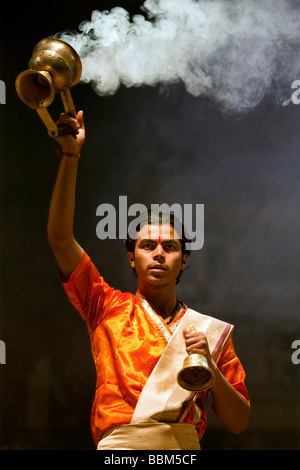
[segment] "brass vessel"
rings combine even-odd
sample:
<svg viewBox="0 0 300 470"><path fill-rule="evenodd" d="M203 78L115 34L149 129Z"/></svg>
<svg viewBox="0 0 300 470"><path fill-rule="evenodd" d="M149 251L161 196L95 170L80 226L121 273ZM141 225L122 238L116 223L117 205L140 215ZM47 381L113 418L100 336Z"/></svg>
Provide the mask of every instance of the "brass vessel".
<svg viewBox="0 0 300 470"><path fill-rule="evenodd" d="M55 38L45 38L38 42L34 48L28 65L29 69L22 72L17 76L15 85L18 96L26 105L36 110L42 120L47 127L50 137L74 132L69 126L62 126L62 128L58 128L47 111L47 107L51 105L56 94L60 93L65 112L75 116L76 112L72 97L69 89L74 86L79 82L82 71L82 66L81 61L77 53L70 45L63 41Z"/></svg>

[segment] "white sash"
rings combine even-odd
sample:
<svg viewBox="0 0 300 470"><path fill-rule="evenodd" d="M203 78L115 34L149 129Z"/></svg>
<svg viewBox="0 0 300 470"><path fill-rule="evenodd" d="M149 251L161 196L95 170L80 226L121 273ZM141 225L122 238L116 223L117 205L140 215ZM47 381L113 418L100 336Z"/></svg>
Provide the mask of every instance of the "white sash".
<svg viewBox="0 0 300 470"><path fill-rule="evenodd" d="M232 332L233 326L224 322L202 314L188 308L172 336L171 337L164 324L162 331L166 330L168 335L168 343L164 352L152 372L140 396L131 420L131 424L150 422L181 422L186 415L190 407L196 400L199 395L197 392L192 392L185 390L177 384L177 374L182 367L184 359L187 356L183 331L193 325L196 331L201 331L206 335L212 357L216 359L220 352L225 342ZM137 297L151 317L158 323L163 323L145 299L138 294ZM194 419L195 424L200 418L200 413Z"/></svg>

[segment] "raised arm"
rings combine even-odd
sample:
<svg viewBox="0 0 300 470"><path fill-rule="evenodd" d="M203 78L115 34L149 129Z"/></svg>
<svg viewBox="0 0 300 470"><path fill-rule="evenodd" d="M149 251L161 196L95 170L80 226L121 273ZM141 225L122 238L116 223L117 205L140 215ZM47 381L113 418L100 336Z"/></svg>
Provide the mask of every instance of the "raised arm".
<svg viewBox="0 0 300 470"><path fill-rule="evenodd" d="M83 112L79 111L75 119L67 114L62 114L57 125L69 124L76 131L76 135L72 134L55 138L61 146L61 160L51 200L47 228L48 239L59 267L66 279L68 279L75 268L80 261L83 255L83 250L74 238L73 229L75 202L75 195L77 172L78 165L81 148L85 140L85 130L83 118Z"/></svg>

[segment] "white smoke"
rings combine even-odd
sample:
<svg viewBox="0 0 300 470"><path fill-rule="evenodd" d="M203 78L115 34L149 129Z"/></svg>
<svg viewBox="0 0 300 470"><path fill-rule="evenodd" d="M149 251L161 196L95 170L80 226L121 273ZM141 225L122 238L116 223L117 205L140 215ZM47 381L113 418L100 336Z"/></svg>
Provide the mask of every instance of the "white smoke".
<svg viewBox="0 0 300 470"><path fill-rule="evenodd" d="M79 32L57 34L57 36L72 45L80 56L83 66L82 82L91 84L99 95L110 95L115 93L122 83L125 87L151 86L166 86L179 82L183 82L187 91L197 97L205 97L211 99L224 111L230 113L239 113L246 112L261 102L266 95L272 95L279 104L288 104L291 94L291 83L300 76L300 3L290 0L146 0L141 7L141 14L130 18L129 13L119 6L109 11L93 11L90 21L85 21L79 25Z"/></svg>

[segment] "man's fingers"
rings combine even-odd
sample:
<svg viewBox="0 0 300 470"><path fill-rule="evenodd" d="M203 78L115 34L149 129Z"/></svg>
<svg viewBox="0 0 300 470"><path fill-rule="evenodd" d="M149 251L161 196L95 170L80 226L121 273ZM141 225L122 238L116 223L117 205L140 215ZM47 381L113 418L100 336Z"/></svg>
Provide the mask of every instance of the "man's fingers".
<svg viewBox="0 0 300 470"><path fill-rule="evenodd" d="M204 355L208 353L208 346L206 337L203 333L199 332L189 332L185 330L184 333L185 338L186 350L189 354L193 353L204 354Z"/></svg>
<svg viewBox="0 0 300 470"><path fill-rule="evenodd" d="M82 109L80 112L79 110L76 117L79 125L79 127L84 128L83 113Z"/></svg>
<svg viewBox="0 0 300 470"><path fill-rule="evenodd" d="M62 113L57 123L57 126L67 125L71 127L73 128L71 129L78 130L80 127L80 125L77 118L67 113Z"/></svg>

